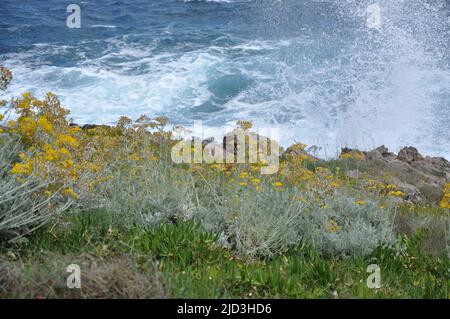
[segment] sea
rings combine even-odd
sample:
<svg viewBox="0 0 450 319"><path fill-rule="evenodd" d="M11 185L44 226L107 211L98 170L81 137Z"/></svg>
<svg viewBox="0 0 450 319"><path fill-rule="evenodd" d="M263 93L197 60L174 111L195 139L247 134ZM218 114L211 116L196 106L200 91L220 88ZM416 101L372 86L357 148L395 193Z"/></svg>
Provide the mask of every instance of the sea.
<svg viewBox="0 0 450 319"><path fill-rule="evenodd" d="M320 156L333 157L345 146L367 151L383 144L394 152L405 146L416 146L422 154L450 158L450 0L129 0L0 0L0 64L12 69L14 79L7 91L0 94L3 99L11 99L29 91L42 99L48 91L57 94L66 108L70 109L72 120L79 124L114 124L121 115L135 119L141 115L169 117L171 124L189 129L197 121L202 121L204 132L191 133L219 137L239 120L251 120L255 129L277 129L281 144L285 146L298 142L316 146ZM80 22L78 29L67 20Z"/></svg>

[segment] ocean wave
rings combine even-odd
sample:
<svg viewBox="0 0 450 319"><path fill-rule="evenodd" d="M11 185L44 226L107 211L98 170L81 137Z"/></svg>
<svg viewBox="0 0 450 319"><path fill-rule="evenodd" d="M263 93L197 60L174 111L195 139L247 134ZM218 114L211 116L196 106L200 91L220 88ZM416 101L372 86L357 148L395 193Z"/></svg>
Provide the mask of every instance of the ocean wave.
<svg viewBox="0 0 450 319"><path fill-rule="evenodd" d="M136 117L142 114L169 116L174 123L190 126L194 120L203 120L209 134L219 136L238 119L252 120L256 127L279 127L281 143L285 145L298 141L321 146L324 154L333 155L343 146L368 149L384 144L395 150L406 145L414 145L425 153L450 157L450 77L448 41L449 27L445 15L448 9L443 2L435 1L434 5L414 0L396 2L379 0L379 4L384 9L382 30L369 30L365 24L367 2L347 0L338 2L314 5L289 1L277 3L256 1L242 7L246 1L236 1L240 9L220 12L205 8L204 15L193 15L189 5L178 0L166 7L155 4L155 9L161 16L160 20L142 21L143 27L136 24L129 30L123 25L109 24L106 20L88 24L91 28L108 29L113 32L99 35L100 39L81 39L77 41L37 42L26 48L19 47L0 56L1 61L13 70L15 79L7 93L7 98L29 90L40 96L51 90L60 96L64 105L70 108L75 121L81 123L114 123L121 114ZM132 4L141 11L145 9L145 3ZM313 21L303 13L318 14ZM302 22L290 20L297 15Z"/></svg>

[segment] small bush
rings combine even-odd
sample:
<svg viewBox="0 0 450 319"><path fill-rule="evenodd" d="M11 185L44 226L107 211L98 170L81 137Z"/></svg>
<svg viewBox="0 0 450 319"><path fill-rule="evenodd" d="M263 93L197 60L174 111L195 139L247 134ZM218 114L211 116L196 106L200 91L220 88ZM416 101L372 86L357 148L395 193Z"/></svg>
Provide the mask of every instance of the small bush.
<svg viewBox="0 0 450 319"><path fill-rule="evenodd" d="M302 231L306 240L321 251L327 254L349 256L368 255L379 246L390 245L395 242L395 236L393 226L393 222L394 212L390 209L383 209L379 207L380 203L374 200L361 201L342 192L338 192L332 197L328 197L325 201L326 205L322 208L317 208L310 210L307 214L303 215L300 223Z"/></svg>
<svg viewBox="0 0 450 319"><path fill-rule="evenodd" d="M222 243L231 246L239 255L270 257L299 243L301 239L298 222L301 216L307 208L308 204L294 199L301 194L296 188L282 189L277 189L263 182L258 191L249 187L240 187L230 186L226 189L218 187L207 192L208 197L203 197L203 206L199 210L197 217L205 228L220 234Z"/></svg>
<svg viewBox="0 0 450 319"><path fill-rule="evenodd" d="M189 176L178 170L172 168L167 164L144 159L140 164L130 160L119 165L110 168L110 178L99 186L96 191L94 205L104 208L111 213L114 220L122 226L126 227L136 223L149 226L171 221L192 219L195 208L193 197L193 187Z"/></svg>
<svg viewBox="0 0 450 319"><path fill-rule="evenodd" d="M34 176L29 176L20 180L15 175L11 174L11 168L14 161L18 159L21 148L20 142L7 136L0 139L0 238L7 239L27 233L47 222L53 216L59 214L67 209L70 205L70 201L60 201L58 192L51 193L44 195L47 186L46 182Z"/></svg>

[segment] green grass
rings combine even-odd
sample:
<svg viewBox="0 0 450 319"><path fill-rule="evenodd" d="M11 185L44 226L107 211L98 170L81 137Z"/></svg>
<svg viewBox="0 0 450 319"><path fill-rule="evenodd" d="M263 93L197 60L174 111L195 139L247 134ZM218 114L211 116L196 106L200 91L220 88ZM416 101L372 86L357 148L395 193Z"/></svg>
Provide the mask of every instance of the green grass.
<svg viewBox="0 0 450 319"><path fill-rule="evenodd" d="M21 281L27 283L36 282L36 268L40 271L39 279L46 278L59 287L52 290L50 297L67 296L64 285L65 272L67 256L71 256L70 262L83 264L84 256L89 255L100 263L126 256L130 257L140 276L152 276L157 268L168 291L166 296L184 298L330 298L334 291L341 298L448 298L449 261L445 255L433 257L423 252L421 245L428 235L425 231L418 231L411 237L404 237L398 250L379 248L370 256L342 258L325 256L304 243L284 253L269 258L249 259L233 255L232 251L217 245L217 235L203 231L195 221L181 222L174 224L165 224L147 229L139 225L125 229L112 225L111 215L104 211L93 211L86 213L70 215L56 224L41 229L30 235L28 243L17 246L4 245L0 255L0 269L6 262L20 264L23 270ZM366 267L373 262L381 267L381 289L369 289L366 284L367 276ZM33 285L23 292L24 297L32 295ZM90 291L82 297L94 297L102 294ZM130 281L128 285L135 285L136 281ZM12 297L7 294L0 297ZM101 285L95 289L102 290Z"/></svg>

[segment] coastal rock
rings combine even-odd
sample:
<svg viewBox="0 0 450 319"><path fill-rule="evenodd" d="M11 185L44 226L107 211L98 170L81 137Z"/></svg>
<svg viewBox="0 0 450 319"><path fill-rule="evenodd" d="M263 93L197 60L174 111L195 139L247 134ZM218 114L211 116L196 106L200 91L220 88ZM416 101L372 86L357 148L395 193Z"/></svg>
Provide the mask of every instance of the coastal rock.
<svg viewBox="0 0 450 319"><path fill-rule="evenodd" d="M405 147L400 150L398 154L397 159L404 162L410 163L424 160L424 158L418 151L415 147Z"/></svg>
<svg viewBox="0 0 450 319"><path fill-rule="evenodd" d="M396 157L395 153L389 152L388 148L383 145L373 150L366 153L366 159L370 161L387 161L394 160Z"/></svg>
<svg viewBox="0 0 450 319"><path fill-rule="evenodd" d="M368 152L362 152L357 150L346 148L342 149L342 154L353 153L357 152L365 155L365 160L370 170L371 178L383 182L391 183L397 185L402 192L406 194L402 201L414 203L424 202L425 201L437 204L442 196L442 190L445 185L450 182L450 163L444 158L423 156L416 148L411 146L402 148L397 155L389 150L383 145ZM347 175L354 178L360 175L353 170L347 172Z"/></svg>

